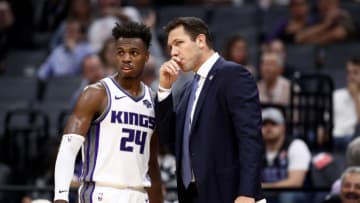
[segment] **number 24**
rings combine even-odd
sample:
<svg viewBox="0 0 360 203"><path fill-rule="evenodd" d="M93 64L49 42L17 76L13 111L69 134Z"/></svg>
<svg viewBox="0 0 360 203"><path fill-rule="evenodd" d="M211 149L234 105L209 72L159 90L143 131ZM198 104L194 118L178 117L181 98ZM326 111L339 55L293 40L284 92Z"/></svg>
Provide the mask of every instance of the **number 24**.
<svg viewBox="0 0 360 203"><path fill-rule="evenodd" d="M143 154L144 152L145 144L146 142L147 132L143 132L139 130L130 129L126 128L123 128L122 131L123 133L127 133L129 135L126 137L122 137L120 141L120 151L124 151L133 152L133 146L130 146L126 144L133 141L135 144L140 146L140 153Z"/></svg>

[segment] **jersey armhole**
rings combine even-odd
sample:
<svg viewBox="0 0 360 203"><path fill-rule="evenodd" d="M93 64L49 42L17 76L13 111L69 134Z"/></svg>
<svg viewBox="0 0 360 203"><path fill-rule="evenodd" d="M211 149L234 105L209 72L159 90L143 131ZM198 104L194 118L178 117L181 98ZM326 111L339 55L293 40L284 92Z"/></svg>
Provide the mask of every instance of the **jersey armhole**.
<svg viewBox="0 0 360 203"><path fill-rule="evenodd" d="M105 109L100 115L100 116L96 118L93 122L94 123L98 123L102 121L106 116L110 110L111 104L111 96L109 88L104 80L99 81L103 84L106 90L107 96L107 105Z"/></svg>

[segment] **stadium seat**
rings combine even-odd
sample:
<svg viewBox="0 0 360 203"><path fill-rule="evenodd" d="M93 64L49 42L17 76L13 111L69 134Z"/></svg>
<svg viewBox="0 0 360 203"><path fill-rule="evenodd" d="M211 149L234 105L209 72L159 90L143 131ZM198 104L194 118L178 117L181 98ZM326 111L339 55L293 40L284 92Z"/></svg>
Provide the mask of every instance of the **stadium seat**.
<svg viewBox="0 0 360 203"><path fill-rule="evenodd" d="M0 92L3 94L0 94L0 135L4 134L5 118L8 112L15 109L22 108L29 108L32 102L36 101L37 85L37 80L34 78L29 78L17 76L4 76L0 78Z"/></svg>
<svg viewBox="0 0 360 203"><path fill-rule="evenodd" d="M288 11L287 6L271 6L270 8L265 11L263 11L261 17L261 30L264 35L266 35L272 32L272 31L279 22L284 19L287 19L289 14L288 15Z"/></svg>
<svg viewBox="0 0 360 203"><path fill-rule="evenodd" d="M51 101L46 101L40 102L35 104L34 108L42 112L48 116L49 120L49 133L51 137L56 139L60 137L63 129L66 117L65 116L69 113L71 108L70 106L70 102L56 101L49 100Z"/></svg>
<svg viewBox="0 0 360 203"><path fill-rule="evenodd" d="M206 8L202 6L193 6L187 5L185 6L168 6L160 8L159 8L157 13L158 15L157 19L158 23L157 24L157 28L161 30L163 26L165 26L168 22L176 17L185 16L191 16L198 17L204 20L205 21L207 21L207 12L208 12L207 8Z"/></svg>
<svg viewBox="0 0 360 203"><path fill-rule="evenodd" d="M287 55L287 59L286 63L296 68L296 70L300 71L302 73L314 73L317 71L316 68L316 47L311 45L289 45L286 47Z"/></svg>
<svg viewBox="0 0 360 203"><path fill-rule="evenodd" d="M46 50L13 50L8 53L4 63L5 71L6 76L7 75L14 76L28 76L32 77L36 75L38 69L44 60L45 60L48 53Z"/></svg>
<svg viewBox="0 0 360 203"><path fill-rule="evenodd" d="M323 73L330 75L333 79L335 83L335 87L338 88L345 87L346 85L346 62L352 57L358 55L358 50L360 50L360 43L340 43L338 44L333 44L326 47L324 51L324 62L323 67L322 69Z"/></svg>
<svg viewBox="0 0 360 203"><path fill-rule="evenodd" d="M49 135L48 130L49 124L49 120L46 114L31 108L17 108L7 112L5 119L5 125L4 144L7 148L3 150L7 153L6 161L11 167L16 178L16 181L21 181L34 178L38 168L34 168L32 171L27 168L33 164L35 160L39 160L45 154L42 150L46 145L45 143L49 141L48 137Z"/></svg>
<svg viewBox="0 0 360 203"><path fill-rule="evenodd" d="M238 28L232 27L225 28L221 26L216 26L210 30L213 37L214 46L215 50L222 51L223 51L229 38L235 34L239 34L244 37L249 47L258 46L259 38L258 32L256 28L243 29L240 27Z"/></svg>
<svg viewBox="0 0 360 203"><path fill-rule="evenodd" d="M223 32L245 29L257 28L258 19L257 16L257 9L255 5L245 5L243 6L224 6L218 7L213 9L212 19L209 26L212 28L216 28L219 30L223 29Z"/></svg>
<svg viewBox="0 0 360 203"><path fill-rule="evenodd" d="M46 83L46 84L43 101L52 101L65 102L69 102L70 104L73 95L76 90L81 87L80 86L82 81L81 77L77 76L73 76L69 77L58 77L49 79Z"/></svg>
<svg viewBox="0 0 360 203"><path fill-rule="evenodd" d="M304 140L312 150L327 149L332 149L332 131L333 125L332 96L334 89L334 85L332 80L328 75L320 74L296 74L291 83L290 107L289 133ZM324 139L322 144L318 143L318 139L322 134Z"/></svg>
<svg viewBox="0 0 360 203"><path fill-rule="evenodd" d="M26 101L30 102L36 99L37 87L37 79L32 77L9 76L2 76L4 77L0 77L0 92L3 94L0 94L0 101L10 101L15 102Z"/></svg>

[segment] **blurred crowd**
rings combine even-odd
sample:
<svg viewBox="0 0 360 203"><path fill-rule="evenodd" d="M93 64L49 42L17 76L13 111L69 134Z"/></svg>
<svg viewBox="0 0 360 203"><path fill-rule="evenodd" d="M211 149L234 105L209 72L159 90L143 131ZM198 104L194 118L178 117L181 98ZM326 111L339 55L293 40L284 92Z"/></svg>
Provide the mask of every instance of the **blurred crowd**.
<svg viewBox="0 0 360 203"><path fill-rule="evenodd" d="M360 22L360 0L190 0L5 0L0 0L0 86L15 80L33 79L36 91L35 96L24 107L29 108L43 107L50 104L59 109L71 109L80 93L84 87L116 72L114 40L110 37L114 24L129 21L142 22L151 28L152 36L150 51L151 55L143 74L143 82L156 91L158 84L157 80L159 67L168 57L166 42L162 28L170 18L182 15L194 15L202 18L209 24L215 48L224 58L242 65L251 72L258 82L259 96L262 106L263 127L262 131L266 152L264 159L263 188L293 188L332 187L332 190L315 196L299 192L282 194L266 193L269 202L343 202L360 201L360 141ZM38 150L32 145L14 156L6 155L29 144L8 137L19 132L7 126L10 118L6 112L21 108L15 105L10 108L9 104L20 103L6 97L9 89L3 87L0 100L2 130L0 136L2 155L0 159L0 184L28 184L37 186L52 185L54 160L61 133L61 124L50 130L50 140L40 140L46 146ZM161 146L159 157L165 197L168 202L176 202L175 160L170 146ZM60 95L68 77L76 80L75 85L62 101L48 101L51 93ZM25 192L20 195L24 202L37 198L52 199L50 192ZM176 102L178 89L193 76L189 73L182 73L174 88ZM11 202L17 196L0 191L0 202ZM29 164L41 163L32 175L28 170ZM28 136L38 133L33 127L21 132ZM56 112L56 121L66 120L66 115ZM30 161L25 158L29 152L35 154ZM56 93L50 91L55 84ZM77 171L74 177L74 188L76 183ZM41 53L37 60L34 53ZM56 84L57 79L65 82ZM26 160L19 164L19 159Z"/></svg>

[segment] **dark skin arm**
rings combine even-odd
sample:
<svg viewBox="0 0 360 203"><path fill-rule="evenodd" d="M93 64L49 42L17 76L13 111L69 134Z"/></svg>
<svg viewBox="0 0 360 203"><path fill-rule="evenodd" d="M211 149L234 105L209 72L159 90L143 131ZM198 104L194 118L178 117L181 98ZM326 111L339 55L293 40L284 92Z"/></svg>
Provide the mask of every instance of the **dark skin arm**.
<svg viewBox="0 0 360 203"><path fill-rule="evenodd" d="M161 203L163 202L163 198L161 184L160 172L157 158L158 154L158 137L156 133L153 135L151 139L150 150L149 171L149 175L151 179L151 186L147 191L149 195L149 197L150 203Z"/></svg>
<svg viewBox="0 0 360 203"><path fill-rule="evenodd" d="M81 135L85 137L90 126L91 122L93 118L97 113L101 112L105 109L107 102L106 91L101 83L97 83L86 87L82 93L79 97L76 105L68 121L64 131L64 134L72 133ZM55 203L67 203L67 201L63 200L56 200Z"/></svg>

